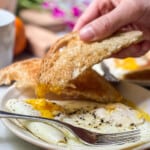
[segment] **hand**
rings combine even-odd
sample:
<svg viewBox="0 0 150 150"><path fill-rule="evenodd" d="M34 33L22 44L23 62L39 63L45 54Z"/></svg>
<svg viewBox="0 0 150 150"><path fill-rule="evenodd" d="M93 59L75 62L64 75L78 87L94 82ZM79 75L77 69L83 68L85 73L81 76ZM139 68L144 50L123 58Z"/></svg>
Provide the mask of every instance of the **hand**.
<svg viewBox="0 0 150 150"><path fill-rule="evenodd" d="M127 49L123 50L113 56L122 58L126 57L131 56L135 57L140 56L147 52L150 48L150 0L93 0L91 4L79 19L74 29L74 30L79 31L80 29L80 36L81 40L88 41L92 41L101 40L109 36L115 32L119 30L134 30L134 29L142 31L144 35L144 39L143 40L140 44L131 46Z"/></svg>

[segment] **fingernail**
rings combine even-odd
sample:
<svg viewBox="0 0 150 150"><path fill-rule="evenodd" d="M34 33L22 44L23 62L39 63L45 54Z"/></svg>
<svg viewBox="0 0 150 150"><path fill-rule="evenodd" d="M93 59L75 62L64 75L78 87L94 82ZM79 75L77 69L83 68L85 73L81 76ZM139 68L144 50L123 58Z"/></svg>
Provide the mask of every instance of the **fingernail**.
<svg viewBox="0 0 150 150"><path fill-rule="evenodd" d="M94 40L95 36L95 33L92 27L90 26L89 26L82 28L80 31L80 38L83 40L90 41Z"/></svg>

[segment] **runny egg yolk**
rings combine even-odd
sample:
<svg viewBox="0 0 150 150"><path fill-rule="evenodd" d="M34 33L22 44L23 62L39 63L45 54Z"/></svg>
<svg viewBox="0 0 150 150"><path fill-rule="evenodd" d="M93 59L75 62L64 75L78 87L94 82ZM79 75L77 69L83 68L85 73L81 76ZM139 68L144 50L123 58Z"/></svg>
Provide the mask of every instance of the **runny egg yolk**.
<svg viewBox="0 0 150 150"><path fill-rule="evenodd" d="M47 93L52 92L57 93L55 94L60 94L62 90L60 87L55 87L44 84L38 84L35 90L37 97L40 98L45 97Z"/></svg>
<svg viewBox="0 0 150 150"><path fill-rule="evenodd" d="M129 57L127 58L120 60L122 59L115 59L115 64L117 68L121 68L125 70L135 70L139 68L139 66L136 60L136 59Z"/></svg>
<svg viewBox="0 0 150 150"><path fill-rule="evenodd" d="M43 99L27 99L26 102L27 103L31 105L32 105L32 107L36 110L40 112L42 117L51 118L53 118L58 112L62 112L63 111L62 107L54 103L47 101L49 100Z"/></svg>

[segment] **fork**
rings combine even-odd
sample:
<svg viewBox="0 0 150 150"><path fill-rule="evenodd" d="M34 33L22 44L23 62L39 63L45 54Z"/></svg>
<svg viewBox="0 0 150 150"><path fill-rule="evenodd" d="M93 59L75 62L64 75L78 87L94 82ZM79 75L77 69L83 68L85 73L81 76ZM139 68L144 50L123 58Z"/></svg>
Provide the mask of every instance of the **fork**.
<svg viewBox="0 0 150 150"><path fill-rule="evenodd" d="M105 64L106 63L102 61L101 63L101 67L104 72L104 78L110 82L115 84L119 83L119 79L116 78L118 77L116 77L111 73L109 67Z"/></svg>
<svg viewBox="0 0 150 150"><path fill-rule="evenodd" d="M90 145L101 145L116 144L118 145L128 143L135 142L139 140L140 140L141 136L140 135L140 130L138 129L130 131L125 132L117 133L106 134L93 132L79 127L74 126L65 122L60 121L58 120L41 117L37 116L33 116L20 114L12 113L4 111L0 111L0 118L7 118L22 119L29 120L38 121L46 123L54 123L60 127L63 127L67 129L77 137L83 144Z"/></svg>

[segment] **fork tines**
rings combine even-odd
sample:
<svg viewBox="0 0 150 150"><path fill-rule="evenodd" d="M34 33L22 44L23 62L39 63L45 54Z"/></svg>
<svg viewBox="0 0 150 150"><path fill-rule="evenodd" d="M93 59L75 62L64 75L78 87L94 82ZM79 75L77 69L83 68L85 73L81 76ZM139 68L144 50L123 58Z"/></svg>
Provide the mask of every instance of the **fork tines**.
<svg viewBox="0 0 150 150"><path fill-rule="evenodd" d="M112 144L117 144L117 145L128 143L135 142L139 140L140 140L141 136L140 135L140 130L137 129L137 130L130 131L126 132L118 133L112 134L114 133L110 134L106 134L100 135L97 134L97 140L95 144L99 145Z"/></svg>

